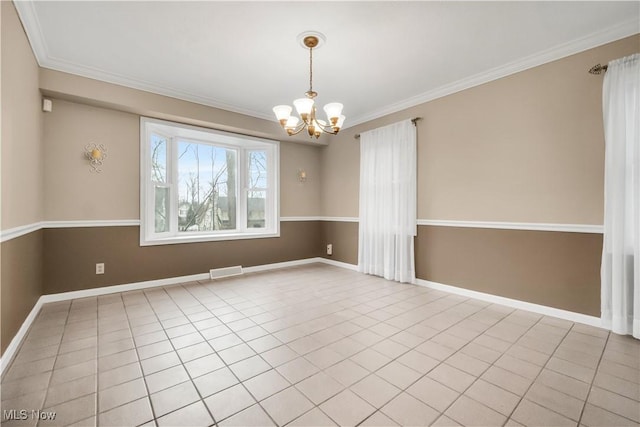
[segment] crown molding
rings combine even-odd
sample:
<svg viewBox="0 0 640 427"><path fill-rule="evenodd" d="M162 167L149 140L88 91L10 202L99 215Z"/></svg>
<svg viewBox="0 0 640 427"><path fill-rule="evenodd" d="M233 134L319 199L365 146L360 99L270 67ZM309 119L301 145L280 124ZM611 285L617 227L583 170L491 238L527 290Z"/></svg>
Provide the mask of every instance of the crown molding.
<svg viewBox="0 0 640 427"><path fill-rule="evenodd" d="M633 19L591 34L587 36L574 40L517 60L451 83L397 102L382 108L375 110L370 113L349 119L349 126L344 129L351 127L437 99L445 96L489 82L575 54L640 33L640 18L634 17Z"/></svg>
<svg viewBox="0 0 640 427"><path fill-rule="evenodd" d="M35 55L37 61L40 67L114 84L156 94L170 97L257 118L273 121L272 115L222 102L195 94L161 85L157 85L116 73L110 73L93 67L89 67L60 59L50 55L35 8L33 1L14 1L15 6Z"/></svg>
<svg viewBox="0 0 640 427"><path fill-rule="evenodd" d="M394 103L366 114L349 118L345 129L442 97L476 86L592 48L639 33L640 18L635 17L628 21L524 58L454 82ZM180 90L153 84L129 77L61 60L50 55L35 9L34 1L15 1L14 3L38 63L41 67L64 72L178 99L270 121L274 121L271 114L243 108L234 105Z"/></svg>
<svg viewBox="0 0 640 427"><path fill-rule="evenodd" d="M48 57L48 49L35 8L33 1L14 1L13 4L15 7L21 21L27 37L31 46L37 62L41 66L44 59Z"/></svg>
<svg viewBox="0 0 640 427"><path fill-rule="evenodd" d="M49 69L118 85L159 95L165 96L189 102L223 110L256 118L270 121L274 121L271 115L248 109L241 108L234 105L214 100L210 98L201 96L165 86L156 85L118 74L106 72L92 67L88 67L51 57L47 58L39 62L41 67Z"/></svg>

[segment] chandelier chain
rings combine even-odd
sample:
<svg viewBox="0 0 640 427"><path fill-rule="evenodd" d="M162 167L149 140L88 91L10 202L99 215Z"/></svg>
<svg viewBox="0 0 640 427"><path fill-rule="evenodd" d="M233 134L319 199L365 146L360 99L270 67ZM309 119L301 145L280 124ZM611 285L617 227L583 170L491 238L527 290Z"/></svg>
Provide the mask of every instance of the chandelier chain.
<svg viewBox="0 0 640 427"><path fill-rule="evenodd" d="M311 48L309 49L310 57L310 71L309 76L310 74L310 79L309 81L310 87L309 91L312 92L313 90L312 86L313 70L313 56L312 54L313 48Z"/></svg>

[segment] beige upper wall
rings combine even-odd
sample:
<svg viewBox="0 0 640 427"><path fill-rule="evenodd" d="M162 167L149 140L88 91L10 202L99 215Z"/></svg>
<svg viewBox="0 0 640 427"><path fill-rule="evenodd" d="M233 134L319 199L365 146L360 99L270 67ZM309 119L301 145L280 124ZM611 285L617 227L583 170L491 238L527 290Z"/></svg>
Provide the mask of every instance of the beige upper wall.
<svg viewBox="0 0 640 427"><path fill-rule="evenodd" d="M132 114L53 99L53 112L45 114L44 123L44 141L46 162L44 166L45 180L45 220L50 221L77 220L92 220L139 219L139 134L139 116ZM108 152L101 173L92 172L84 153L85 146L91 143L104 144Z"/></svg>
<svg viewBox="0 0 640 427"><path fill-rule="evenodd" d="M287 142L280 142L280 188L281 192L280 203L280 216L319 216L321 211L320 199L322 180L320 164L321 150L317 147ZM307 179L302 183L298 177L298 170L305 170Z"/></svg>
<svg viewBox="0 0 640 427"><path fill-rule="evenodd" d="M45 170L45 220L50 221L98 220L124 220L139 219L139 203L140 146L139 115L57 99L53 99L53 113L47 113L44 120ZM316 147L287 142L280 142L280 180L281 195L280 208L282 216L318 216L320 211L320 188L321 182L319 174L320 150ZM92 173L84 155L84 147L90 143L104 144L107 149L107 156L101 173ZM298 182L297 169L306 169L308 178L305 183ZM252 122L244 124L250 131Z"/></svg>
<svg viewBox="0 0 640 427"><path fill-rule="evenodd" d="M309 143L307 138L282 139L285 135L278 123L151 93L52 70L40 69L40 88L45 95L54 99L54 111L45 116L45 144L48 161L45 170L45 219L49 221L139 219L139 119L141 115L272 139L281 140L280 149L281 191L280 216L316 216L320 214L320 152L318 144L306 145L296 142ZM106 144L108 156L101 174L90 173L88 165L82 156L84 146L92 142ZM309 179L301 184L297 178L297 169L305 169Z"/></svg>
<svg viewBox="0 0 640 427"><path fill-rule="evenodd" d="M418 219L603 224L603 191L604 149L601 101L602 77L588 74L587 70L596 63L602 63L640 51L640 34L475 87L346 130L323 151L323 216L358 216L359 143L353 139L353 134L412 117L423 117L418 126Z"/></svg>
<svg viewBox="0 0 640 427"><path fill-rule="evenodd" d="M359 142L354 137L361 127L343 129L331 142L328 146L322 149L321 167L322 169L323 183L321 191L322 216L357 217L359 209L359 159L360 155Z"/></svg>
<svg viewBox="0 0 640 427"><path fill-rule="evenodd" d="M2 65L1 76L2 84L1 103L2 107L1 120L1 192L1 213L3 230L42 221L43 217L43 178L42 167L44 162L41 139L42 129L41 97L38 86L38 66L12 2L1 1L1 59Z"/></svg>

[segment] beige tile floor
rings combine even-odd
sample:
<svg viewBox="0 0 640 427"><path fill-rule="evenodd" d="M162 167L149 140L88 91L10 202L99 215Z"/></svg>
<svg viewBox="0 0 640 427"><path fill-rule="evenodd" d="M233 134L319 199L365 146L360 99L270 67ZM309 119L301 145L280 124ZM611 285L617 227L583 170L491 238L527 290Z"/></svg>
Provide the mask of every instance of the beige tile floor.
<svg viewBox="0 0 640 427"><path fill-rule="evenodd" d="M383 426L403 425L562 426L624 426L640 424L640 342L592 327L410 285L404 285L326 265L315 264L208 282L194 283L45 304L2 383L3 425L128 425L313 426L342 425ZM25 421L6 420L9 409L29 410ZM55 411L55 420L36 420L30 410L40 410L43 418Z"/></svg>

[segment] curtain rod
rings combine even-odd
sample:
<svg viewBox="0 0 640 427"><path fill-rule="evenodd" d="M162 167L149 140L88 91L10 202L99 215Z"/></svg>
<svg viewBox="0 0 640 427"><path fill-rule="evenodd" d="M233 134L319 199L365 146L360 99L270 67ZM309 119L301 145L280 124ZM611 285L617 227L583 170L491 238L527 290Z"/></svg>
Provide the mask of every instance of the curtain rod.
<svg viewBox="0 0 640 427"><path fill-rule="evenodd" d="M608 67L608 65L601 65L600 62L589 69L588 71L590 74L599 75L607 71Z"/></svg>
<svg viewBox="0 0 640 427"><path fill-rule="evenodd" d="M415 126L417 121L423 119L420 117L414 117L416 118L412 118L411 121ZM355 134L354 137L355 139L359 139L360 138L360 134Z"/></svg>

